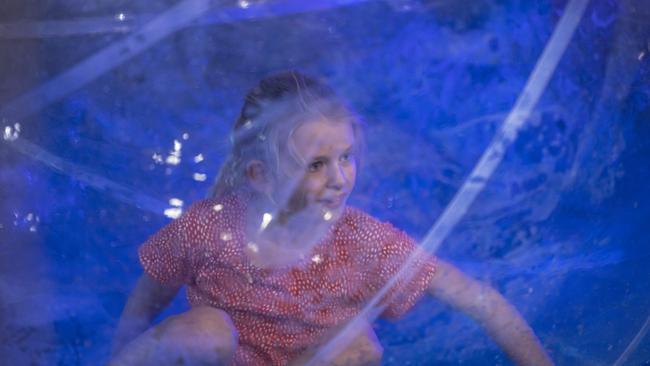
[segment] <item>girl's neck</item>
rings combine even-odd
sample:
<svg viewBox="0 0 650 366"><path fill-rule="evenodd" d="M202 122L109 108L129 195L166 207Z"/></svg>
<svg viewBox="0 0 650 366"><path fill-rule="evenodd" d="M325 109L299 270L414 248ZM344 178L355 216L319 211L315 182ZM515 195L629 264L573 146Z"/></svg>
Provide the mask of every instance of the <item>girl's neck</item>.
<svg viewBox="0 0 650 366"><path fill-rule="evenodd" d="M254 265L263 268L278 268L296 265L309 256L312 250L325 236L331 226L331 222L326 221L307 211L293 213L279 210L265 200L253 196L247 206L245 217L245 253Z"/></svg>

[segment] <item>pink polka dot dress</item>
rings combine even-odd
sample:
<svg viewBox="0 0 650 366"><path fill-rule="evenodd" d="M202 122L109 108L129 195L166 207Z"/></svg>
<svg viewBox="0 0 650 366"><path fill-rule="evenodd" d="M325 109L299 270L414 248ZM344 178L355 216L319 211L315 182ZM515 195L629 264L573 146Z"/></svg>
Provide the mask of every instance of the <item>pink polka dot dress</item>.
<svg viewBox="0 0 650 366"><path fill-rule="evenodd" d="M146 273L162 283L172 285L186 284L189 303L193 306L206 305L221 309L230 315L239 334L239 345L235 355L235 365L286 365L307 349L317 345L328 330L354 317L372 297L399 269L416 245L411 238L388 223L384 223L356 209L348 207L323 240L316 245L303 265L288 269L262 269L252 264L245 251L244 220L247 200L241 195L231 195L216 199L209 199L196 202L179 218L173 221L148 239L139 249L140 260ZM396 319L411 308L426 289L435 272L435 257L426 255L416 261L417 271L407 284L398 282L382 300L386 306L382 316Z"/></svg>

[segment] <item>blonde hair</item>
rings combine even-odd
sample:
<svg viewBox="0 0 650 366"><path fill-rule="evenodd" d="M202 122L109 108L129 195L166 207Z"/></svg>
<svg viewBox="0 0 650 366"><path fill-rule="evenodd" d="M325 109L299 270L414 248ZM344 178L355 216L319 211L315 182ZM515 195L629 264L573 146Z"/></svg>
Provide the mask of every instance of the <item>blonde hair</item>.
<svg viewBox="0 0 650 366"><path fill-rule="evenodd" d="M232 128L230 138L232 146L231 152L222 165L218 175L208 195L210 197L216 197L248 186L245 174L246 164L252 160L259 160L266 164L273 175L277 177L281 168L281 155L286 152L299 163L303 158L297 155L290 138L295 130L303 123L319 118L331 121L350 123L354 132L357 164L361 163L360 159L365 149L365 141L363 131L363 122L326 83L296 71L288 71L269 76L263 79L246 95L240 114Z"/></svg>

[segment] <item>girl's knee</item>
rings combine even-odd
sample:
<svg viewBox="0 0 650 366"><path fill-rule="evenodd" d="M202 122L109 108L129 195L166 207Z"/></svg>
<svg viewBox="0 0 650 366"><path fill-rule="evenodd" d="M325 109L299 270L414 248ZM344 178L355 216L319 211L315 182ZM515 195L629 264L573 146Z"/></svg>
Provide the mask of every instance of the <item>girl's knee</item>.
<svg viewBox="0 0 650 366"><path fill-rule="evenodd" d="M345 350L338 355L333 363L334 365L375 366L380 365L383 355L383 348L370 324L365 324L356 337Z"/></svg>
<svg viewBox="0 0 650 366"><path fill-rule="evenodd" d="M178 355L181 360L186 361L192 360L191 364L200 363L220 365L221 364L228 364L232 361L237 345L238 336L232 320L224 311L210 307L196 307L184 313L170 317L162 322L156 332L161 341L169 350Z"/></svg>
<svg viewBox="0 0 650 366"><path fill-rule="evenodd" d="M233 321L227 313L222 310L208 306L198 306L176 317L181 317L183 322L190 325L195 329L210 332L220 333L224 332L236 334L236 332Z"/></svg>
<svg viewBox="0 0 650 366"><path fill-rule="evenodd" d="M374 365L380 365L383 355L383 348L380 343L371 325L368 324L366 328L358 340L357 345L362 350L362 354L365 355L362 361L361 365L367 366Z"/></svg>

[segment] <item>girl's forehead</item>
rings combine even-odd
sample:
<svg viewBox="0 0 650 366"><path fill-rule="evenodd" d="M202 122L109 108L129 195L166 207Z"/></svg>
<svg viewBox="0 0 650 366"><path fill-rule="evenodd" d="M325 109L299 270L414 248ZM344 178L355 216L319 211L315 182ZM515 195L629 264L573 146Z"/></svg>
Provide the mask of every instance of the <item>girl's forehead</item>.
<svg viewBox="0 0 650 366"><path fill-rule="evenodd" d="M343 121L321 118L308 121L298 126L292 135L292 142L298 153L304 157L316 155L330 150L334 151L347 149L353 146L355 141L354 132L352 127L349 121Z"/></svg>

